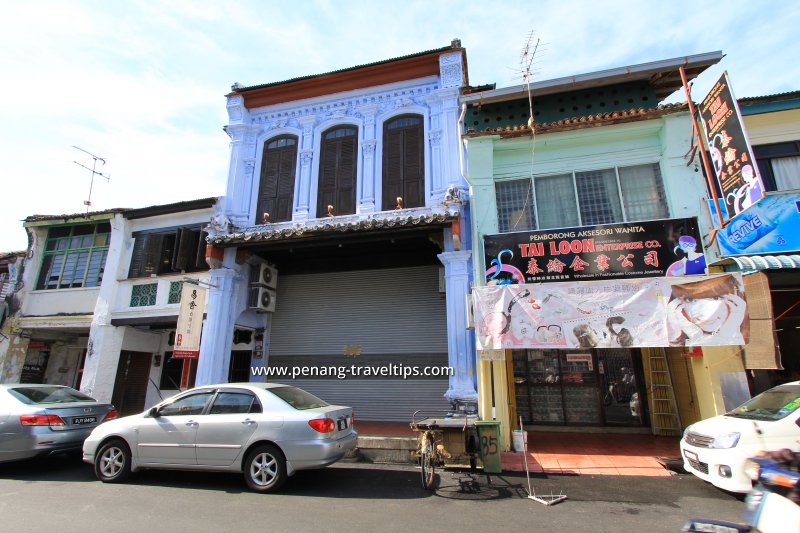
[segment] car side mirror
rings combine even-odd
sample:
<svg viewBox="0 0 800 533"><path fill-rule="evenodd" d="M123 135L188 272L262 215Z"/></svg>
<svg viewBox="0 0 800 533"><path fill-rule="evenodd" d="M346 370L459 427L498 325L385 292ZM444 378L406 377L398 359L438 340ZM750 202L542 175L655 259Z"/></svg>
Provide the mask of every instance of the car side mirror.
<svg viewBox="0 0 800 533"><path fill-rule="evenodd" d="M153 407L149 410L148 414L150 417L157 418L161 416L158 408L157 407Z"/></svg>

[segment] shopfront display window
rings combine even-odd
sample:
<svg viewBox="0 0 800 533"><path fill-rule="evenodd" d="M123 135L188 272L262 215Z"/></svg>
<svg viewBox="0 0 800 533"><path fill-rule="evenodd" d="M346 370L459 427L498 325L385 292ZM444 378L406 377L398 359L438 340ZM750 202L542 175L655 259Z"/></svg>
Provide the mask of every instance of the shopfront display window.
<svg viewBox="0 0 800 533"><path fill-rule="evenodd" d="M615 425L642 425L638 373L634 360L634 351L626 349L604 349L600 350L524 350L514 351L514 377L517 411L526 423L546 425L587 425L592 426Z"/></svg>

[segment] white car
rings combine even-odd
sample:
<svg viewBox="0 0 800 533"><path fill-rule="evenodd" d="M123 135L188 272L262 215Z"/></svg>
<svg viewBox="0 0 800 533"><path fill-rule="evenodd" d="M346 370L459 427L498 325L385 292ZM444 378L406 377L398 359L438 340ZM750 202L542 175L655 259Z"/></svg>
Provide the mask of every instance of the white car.
<svg viewBox="0 0 800 533"><path fill-rule="evenodd" d="M83 448L83 460L94 465L96 476L103 482L122 482L131 472L146 468L242 472L248 487L257 492L276 491L294 471L325 467L343 458L356 444L357 434L353 427L353 413L350 407L332 406L307 392L292 386L262 383L241 383L197 387L167 400L143 413L114 420L98 426L85 441Z"/></svg>
<svg viewBox="0 0 800 533"><path fill-rule="evenodd" d="M724 490L742 493L751 491L752 481L744 472L745 461L761 452L787 448L800 452L800 380L775 387L755 397L728 413L700 421L687 427L680 445L685 470Z"/></svg>

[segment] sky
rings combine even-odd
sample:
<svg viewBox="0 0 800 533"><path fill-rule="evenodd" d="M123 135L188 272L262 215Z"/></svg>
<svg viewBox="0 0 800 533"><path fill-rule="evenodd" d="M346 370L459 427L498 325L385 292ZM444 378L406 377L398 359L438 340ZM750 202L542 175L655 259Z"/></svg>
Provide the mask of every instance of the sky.
<svg viewBox="0 0 800 533"><path fill-rule="evenodd" d="M21 220L35 214L57 215L85 212L91 184L91 209L132 208L224 195L229 161L229 139L221 128L228 122L224 96L235 81L247 86L321 73L446 46L458 37L467 51L470 84L496 83L498 88L521 84L519 55L530 34L540 43L533 63L535 81L719 50L727 56L695 81L693 96L699 102L724 70L728 71L736 97L768 95L800 89L800 47L794 34L800 26L800 2L763 0L711 2L701 0L637 1L590 0L466 1L431 0L391 1L230 1L172 0L80 1L0 0L0 253L26 249L27 239ZM109 181L74 163L92 167L95 160L74 145L104 159L96 167ZM666 101L681 101L681 93Z"/></svg>

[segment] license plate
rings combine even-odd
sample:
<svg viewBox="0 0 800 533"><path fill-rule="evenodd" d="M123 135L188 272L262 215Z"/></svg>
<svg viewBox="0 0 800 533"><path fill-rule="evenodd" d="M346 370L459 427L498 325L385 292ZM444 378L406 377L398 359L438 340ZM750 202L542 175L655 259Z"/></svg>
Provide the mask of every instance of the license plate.
<svg viewBox="0 0 800 533"><path fill-rule="evenodd" d="M687 458L691 460L697 461L700 462L696 453L688 450L684 450L684 453Z"/></svg>
<svg viewBox="0 0 800 533"><path fill-rule="evenodd" d="M339 419L337 425L337 429L341 431L341 430L345 430L347 427L347 420L345 419Z"/></svg>
<svg viewBox="0 0 800 533"><path fill-rule="evenodd" d="M84 425L96 423L97 419L97 417L93 416L89 417L77 417L72 419L72 424L75 425Z"/></svg>

